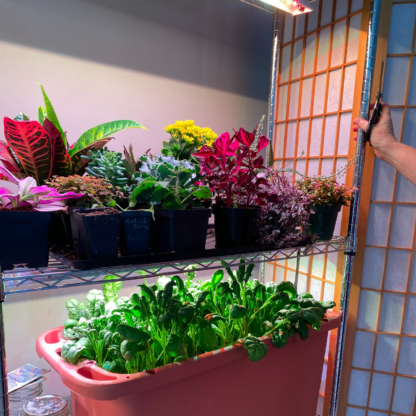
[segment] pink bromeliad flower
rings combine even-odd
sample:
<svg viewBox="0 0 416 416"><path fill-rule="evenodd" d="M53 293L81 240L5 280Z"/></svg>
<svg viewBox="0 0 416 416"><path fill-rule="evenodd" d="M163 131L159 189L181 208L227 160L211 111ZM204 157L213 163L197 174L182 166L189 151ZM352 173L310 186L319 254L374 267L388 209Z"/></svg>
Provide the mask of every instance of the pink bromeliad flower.
<svg viewBox="0 0 416 416"><path fill-rule="evenodd" d="M18 185L18 189L17 193L13 193L10 189L4 187L0 187L0 208L10 209L27 206L32 208L37 211L48 212L68 209L62 201L69 199L78 198L84 195L71 192L68 192L64 194L59 194L56 189L49 187L45 185L41 186L37 186L36 180L32 177L28 177L21 180L17 178L7 169L1 166L0 167L0 172L7 176L10 182Z"/></svg>

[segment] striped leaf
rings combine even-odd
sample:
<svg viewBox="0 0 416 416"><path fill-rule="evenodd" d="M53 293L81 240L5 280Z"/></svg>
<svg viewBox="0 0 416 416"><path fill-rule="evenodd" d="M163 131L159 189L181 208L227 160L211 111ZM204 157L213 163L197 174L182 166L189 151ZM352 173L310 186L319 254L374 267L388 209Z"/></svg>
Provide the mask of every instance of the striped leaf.
<svg viewBox="0 0 416 416"><path fill-rule="evenodd" d="M133 128L139 128L146 129L143 125L131 120L119 120L111 122L102 124L91 129L82 134L75 144L73 148L68 151L71 157L75 154L81 151L89 146L94 143L98 142L123 130Z"/></svg>
<svg viewBox="0 0 416 416"><path fill-rule="evenodd" d="M47 132L51 138L52 146L52 175L65 176L70 176L72 169L72 164L71 159L66 149L65 145L61 136L58 130L55 126L49 119L45 118L43 125L43 127Z"/></svg>
<svg viewBox="0 0 416 416"><path fill-rule="evenodd" d="M13 173L17 173L21 171L20 170L13 156L7 143L0 141L0 160L9 171Z"/></svg>
<svg viewBox="0 0 416 416"><path fill-rule="evenodd" d="M45 109L41 109L46 111L46 116L55 126L58 130L66 146L67 144L66 136L60 124L54 109L51 102L46 93L42 85L39 84L42 91L43 96L45 105ZM38 111L38 116L40 115L39 109Z"/></svg>
<svg viewBox="0 0 416 416"><path fill-rule="evenodd" d="M9 146L16 156L24 171L27 175L35 178L39 185L42 185L50 176L52 169L52 145L50 137L44 128L36 121L16 121L6 117L4 119L4 130L6 139Z"/></svg>
<svg viewBox="0 0 416 416"><path fill-rule="evenodd" d="M94 143L74 154L71 156L72 166L72 174L82 175L85 171L85 169L89 162L90 161L82 158L80 157L88 154L89 150L93 149L98 150L103 148L109 141L113 139L112 137L107 137L107 138Z"/></svg>
<svg viewBox="0 0 416 416"><path fill-rule="evenodd" d="M38 120L41 125L43 125L44 121L47 116L45 108L41 106L39 106L38 111Z"/></svg>

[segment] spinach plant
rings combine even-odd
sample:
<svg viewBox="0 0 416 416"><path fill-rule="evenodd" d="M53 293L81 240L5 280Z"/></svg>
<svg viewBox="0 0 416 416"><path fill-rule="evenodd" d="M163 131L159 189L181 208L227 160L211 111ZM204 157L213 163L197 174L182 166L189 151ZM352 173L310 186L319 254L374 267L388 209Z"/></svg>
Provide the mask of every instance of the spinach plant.
<svg viewBox="0 0 416 416"><path fill-rule="evenodd" d="M94 359L100 367L112 372L128 374L151 370L158 367L180 361L227 346L239 343L247 350L251 361L261 360L269 351L259 337L270 335L276 348L283 348L291 337L299 333L302 340L309 336L309 325L318 330L326 311L334 307L336 303L315 301L310 293L298 294L292 282L270 283L263 284L252 278L254 264L246 267L242 259L240 266L234 272L224 264L224 270L216 270L209 281L195 281L196 273L192 265L187 272L188 281L184 281L178 276L160 278L154 285L140 284L138 293L132 293L130 297L118 297L119 283L109 282L104 284L104 291L93 290L88 293L85 305L71 298L66 304L70 318L65 322L63 332L67 342L62 349L62 359L75 365L81 359ZM109 275L108 280L115 279Z"/></svg>

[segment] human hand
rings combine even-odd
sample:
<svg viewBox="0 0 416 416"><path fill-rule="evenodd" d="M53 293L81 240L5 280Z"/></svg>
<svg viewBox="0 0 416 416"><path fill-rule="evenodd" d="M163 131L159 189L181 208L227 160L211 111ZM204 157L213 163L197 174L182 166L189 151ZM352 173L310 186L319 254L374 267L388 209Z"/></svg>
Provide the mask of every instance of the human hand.
<svg viewBox="0 0 416 416"><path fill-rule="evenodd" d="M391 117L390 106L385 103L381 103L382 108L381 115L376 125L373 125L371 135L371 143L374 149L376 155L379 159L384 160L390 149L398 143L394 135L393 123ZM352 121L354 125L353 130L356 133L360 129L366 132L369 121L359 118ZM358 139L354 136L354 140ZM373 109L374 105L370 108Z"/></svg>

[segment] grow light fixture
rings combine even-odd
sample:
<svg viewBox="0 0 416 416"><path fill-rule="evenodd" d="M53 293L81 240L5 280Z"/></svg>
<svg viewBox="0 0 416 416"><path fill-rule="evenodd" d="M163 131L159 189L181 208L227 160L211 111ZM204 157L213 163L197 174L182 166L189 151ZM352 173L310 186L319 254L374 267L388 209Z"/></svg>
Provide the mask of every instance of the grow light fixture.
<svg viewBox="0 0 416 416"><path fill-rule="evenodd" d="M310 3L312 1L298 0L261 0L261 1L293 15L297 15L307 13L312 11L312 9L305 6L304 3L306 2Z"/></svg>

